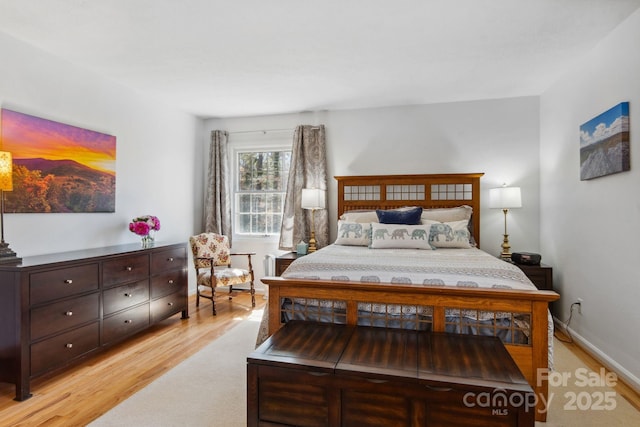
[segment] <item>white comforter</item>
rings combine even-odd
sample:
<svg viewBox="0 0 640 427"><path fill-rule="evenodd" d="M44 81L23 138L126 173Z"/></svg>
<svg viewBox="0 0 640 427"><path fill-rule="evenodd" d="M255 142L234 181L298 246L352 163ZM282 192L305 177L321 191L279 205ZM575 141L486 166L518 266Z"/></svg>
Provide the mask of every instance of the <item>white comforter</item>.
<svg viewBox="0 0 640 427"><path fill-rule="evenodd" d="M328 280L345 280L359 282L399 283L421 286L454 286L492 288L537 289L518 267L495 257L477 248L424 250L416 249L371 249L360 246L343 246L334 244L295 260L281 276L288 278L298 278Z"/></svg>

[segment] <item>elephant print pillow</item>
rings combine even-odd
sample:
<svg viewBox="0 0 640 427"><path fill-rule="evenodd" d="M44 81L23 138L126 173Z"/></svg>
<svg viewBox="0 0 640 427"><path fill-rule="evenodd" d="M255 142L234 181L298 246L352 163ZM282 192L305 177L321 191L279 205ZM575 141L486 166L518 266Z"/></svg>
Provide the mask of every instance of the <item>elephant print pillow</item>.
<svg viewBox="0 0 640 427"><path fill-rule="evenodd" d="M369 246L370 242L370 223L349 222L340 220L338 222L338 230L335 244L339 245L360 246Z"/></svg>
<svg viewBox="0 0 640 427"><path fill-rule="evenodd" d="M470 243L471 236L468 227L468 221L466 220L447 222L443 222L423 220L424 225L429 228L429 242L433 248L469 248L473 246Z"/></svg>
<svg viewBox="0 0 640 427"><path fill-rule="evenodd" d="M385 224L377 223L371 223L371 244L368 246L373 249L393 248L406 249L433 249L429 242L429 237L430 225Z"/></svg>

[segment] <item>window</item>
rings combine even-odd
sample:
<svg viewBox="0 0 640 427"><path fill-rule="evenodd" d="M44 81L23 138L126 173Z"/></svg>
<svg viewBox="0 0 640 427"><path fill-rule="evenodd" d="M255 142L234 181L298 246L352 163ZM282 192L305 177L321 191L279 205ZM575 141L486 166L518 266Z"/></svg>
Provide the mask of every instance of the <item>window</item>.
<svg viewBox="0 0 640 427"><path fill-rule="evenodd" d="M246 236L266 236L279 234L281 225L283 209L291 158L291 150L285 150L276 149L269 151L236 150L235 154L236 182L234 210L235 214L234 228L235 234Z"/></svg>

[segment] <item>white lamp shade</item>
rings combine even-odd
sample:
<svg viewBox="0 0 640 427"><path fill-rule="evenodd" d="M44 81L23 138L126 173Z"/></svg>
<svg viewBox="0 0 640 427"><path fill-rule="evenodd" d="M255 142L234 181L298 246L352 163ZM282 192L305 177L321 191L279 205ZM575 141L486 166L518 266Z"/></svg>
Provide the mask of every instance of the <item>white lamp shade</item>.
<svg viewBox="0 0 640 427"><path fill-rule="evenodd" d="M498 208L503 209L518 208L522 207L520 187L502 187L490 189L489 200L490 208Z"/></svg>
<svg viewBox="0 0 640 427"><path fill-rule="evenodd" d="M320 189L310 189L306 188L302 189L301 200L301 207L305 209L325 209L325 191Z"/></svg>

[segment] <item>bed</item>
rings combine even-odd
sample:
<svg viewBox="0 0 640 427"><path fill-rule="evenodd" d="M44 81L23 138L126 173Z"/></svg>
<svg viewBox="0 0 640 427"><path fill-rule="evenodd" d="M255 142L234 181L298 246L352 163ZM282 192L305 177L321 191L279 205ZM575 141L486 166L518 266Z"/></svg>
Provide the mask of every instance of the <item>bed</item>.
<svg viewBox="0 0 640 427"><path fill-rule="evenodd" d="M470 174L347 176L336 177L338 184L338 233L335 243L295 261L282 276L261 279L269 288L266 335L271 335L290 319L298 319L457 333L468 333L498 336L540 398L536 419L543 422L546 418L542 402L546 400L548 385L542 372L549 369L552 358L552 332L548 304L560 297L555 292L538 290L519 269L480 250L480 173ZM390 216L390 225L377 223L377 209ZM415 212L420 210L420 222L415 224ZM407 226L406 215L413 215ZM435 230L436 236L424 236Z"/></svg>

